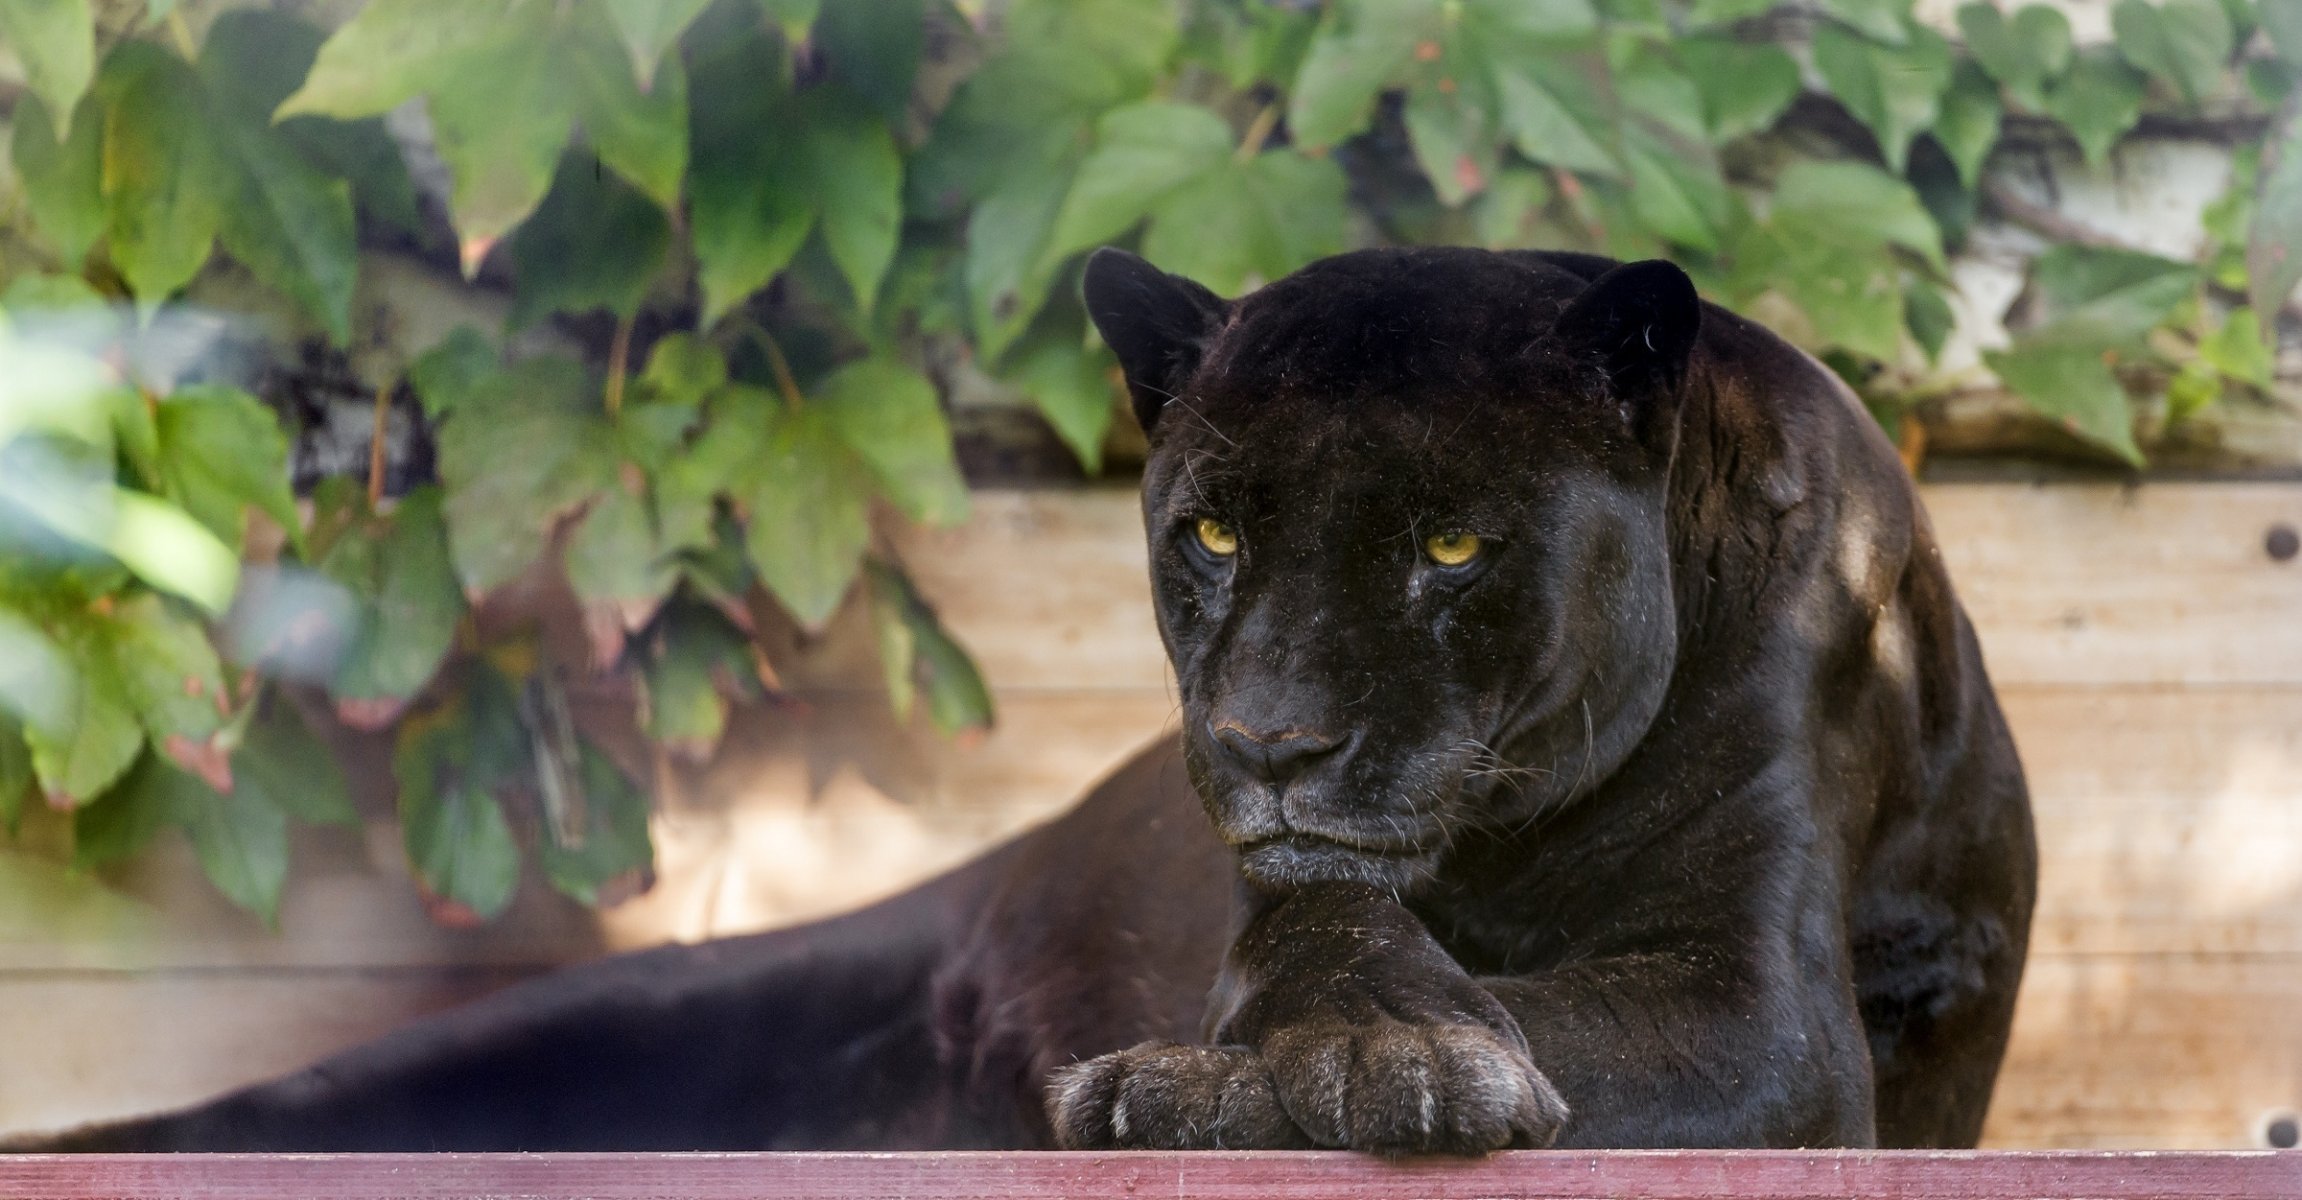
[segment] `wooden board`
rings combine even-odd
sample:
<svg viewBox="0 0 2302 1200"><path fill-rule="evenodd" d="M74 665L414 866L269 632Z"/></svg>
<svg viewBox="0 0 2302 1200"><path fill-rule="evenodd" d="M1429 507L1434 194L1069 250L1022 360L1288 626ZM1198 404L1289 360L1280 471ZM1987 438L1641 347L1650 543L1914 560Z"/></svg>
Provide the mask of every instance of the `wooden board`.
<svg viewBox="0 0 2302 1200"><path fill-rule="evenodd" d="M1056 811L1175 716L1163 655L1150 625L1139 521L1131 491L982 492L968 525L904 536L904 560L983 664L1000 704L1001 726L979 745L960 747L887 715L867 629L849 613L817 642L784 641L776 653L803 704L744 714L715 767L673 779L655 823L662 880L649 896L595 917L529 879L507 918L482 930L442 930L423 919L390 826L304 837L276 933L229 907L199 878L185 847L172 841L114 881L157 910L144 936L122 939L38 914L0 914L0 1014L43 1050L0 1073L0 1131L151 1107L260 1077L495 979L620 948L782 924L850 907L896 890ZM2302 564L2270 558L2264 534L2281 521L2302 526L2302 485L1955 486L1926 491L1954 576L1974 615L2031 777L2044 861L2032 969L1989 1137L1998 1145L2248 1145L2266 1108L2302 1103ZM117 1029L170 1028L168 1061L117 1055ZM279 1054L249 1053L246 1030L273 1030ZM68 1086L42 1083L71 1062Z"/></svg>
<svg viewBox="0 0 2302 1200"><path fill-rule="evenodd" d="M0 1159L0 1192L24 1200L91 1200L96 1197L310 1198L316 1200L519 1196L533 1200L795 1200L828 1197L988 1200L1134 1195L1271 1200L1348 1196L1374 1200L1465 1198L1823 1200L1851 1195L1917 1200L2174 1200L2281 1200L2302 1195L2302 1156L2261 1153L2164 1155L1734 1151L1626 1151L1600 1154L1519 1150L1475 1160L1386 1160L1333 1152L940 1154L120 1155Z"/></svg>

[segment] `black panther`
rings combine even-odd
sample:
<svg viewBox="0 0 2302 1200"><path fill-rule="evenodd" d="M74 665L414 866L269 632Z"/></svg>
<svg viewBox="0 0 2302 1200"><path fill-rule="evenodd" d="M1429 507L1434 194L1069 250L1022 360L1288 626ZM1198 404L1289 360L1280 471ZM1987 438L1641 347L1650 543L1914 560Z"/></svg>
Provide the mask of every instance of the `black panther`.
<svg viewBox="0 0 2302 1200"><path fill-rule="evenodd" d="M620 956L507 990L288 1076L180 1112L10 1142L9 1149L1353 1148L1389 1154L1476 1153L1508 1146L1966 1146L1977 1140L2011 1020L2034 895L2035 857L2024 777L1977 648L1909 479L1875 424L1835 376L1763 328L1701 301L1677 267L1568 254L1398 248L1347 253L1229 301L1116 250L1090 260L1084 294L1152 440L1143 491L1157 618L1182 691L1183 734L1127 763L1067 815L878 907L799 929Z"/></svg>

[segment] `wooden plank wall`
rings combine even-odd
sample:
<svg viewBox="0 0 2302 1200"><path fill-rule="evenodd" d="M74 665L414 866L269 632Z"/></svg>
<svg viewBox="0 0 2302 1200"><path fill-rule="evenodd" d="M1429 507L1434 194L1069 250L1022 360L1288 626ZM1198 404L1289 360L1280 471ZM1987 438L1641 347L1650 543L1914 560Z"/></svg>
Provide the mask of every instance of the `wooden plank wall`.
<svg viewBox="0 0 2302 1200"><path fill-rule="evenodd" d="M225 907L198 880L184 847L167 844L113 883L146 903L62 903L23 856L0 855L0 1131L47 1126L178 1103L265 1075L515 978L608 950L789 923L888 893L1058 810L1101 772L1165 727L1174 711L1162 653L1152 631L1132 492L981 492L973 520L956 530L907 534L901 553L994 683L1002 724L980 745L957 747L887 716L866 629L849 613L817 644L778 655L804 705L747 714L712 769L668 780L656 824L663 878L653 892L597 919L530 883L507 918L484 930L442 930L424 920L388 826L305 835L276 934ZM2036 799L2044 865L2033 957L1987 1141L1999 1147L2236 1147L2254 1144L2266 1114L2302 1105L2302 561L2273 555L2274 528L2302 528L2302 484L2159 484L2140 487L1973 484L1930 487L1926 498L2020 742ZM355 777L380 788L383 760L367 745Z"/></svg>

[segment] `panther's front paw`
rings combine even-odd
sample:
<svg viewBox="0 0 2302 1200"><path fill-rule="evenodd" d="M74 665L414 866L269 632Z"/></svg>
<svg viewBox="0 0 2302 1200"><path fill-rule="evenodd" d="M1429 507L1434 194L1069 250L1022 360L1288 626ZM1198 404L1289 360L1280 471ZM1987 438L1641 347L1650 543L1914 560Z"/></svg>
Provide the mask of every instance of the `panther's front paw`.
<svg viewBox="0 0 2302 1200"><path fill-rule="evenodd" d="M1316 1143L1389 1155L1424 1154L1476 1155L1503 1148L1548 1146L1569 1116L1564 1100L1518 1044L1480 1024L1412 1023L1392 1020L1371 1024L1316 1022L1277 1030L1263 1040L1262 1053L1285 1111Z"/></svg>
<svg viewBox="0 0 2302 1200"><path fill-rule="evenodd" d="M1233 1047L1204 1047L1151 1042L1055 1070L1048 1079L1047 1111L1059 1145L1066 1149L1301 1149L1314 1145L1280 1107L1269 1070L1253 1052Z"/></svg>

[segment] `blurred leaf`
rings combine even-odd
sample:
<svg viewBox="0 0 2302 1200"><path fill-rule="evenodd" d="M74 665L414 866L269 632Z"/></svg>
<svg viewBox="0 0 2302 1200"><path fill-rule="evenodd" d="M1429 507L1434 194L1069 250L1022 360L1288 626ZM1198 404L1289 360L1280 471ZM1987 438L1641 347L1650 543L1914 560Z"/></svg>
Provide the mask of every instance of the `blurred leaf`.
<svg viewBox="0 0 2302 1200"><path fill-rule="evenodd" d="M77 805L101 793L132 765L144 739L128 689L116 673L109 650L85 630L66 630L63 647L72 661L72 686L64 709L69 721L59 728L27 724L25 735L40 786L51 798Z"/></svg>
<svg viewBox="0 0 2302 1200"><path fill-rule="evenodd" d="M628 632L646 625L678 580L677 567L660 541L645 500L618 486L604 490L570 533L565 549L565 568L570 586L586 606L601 606L614 614L619 628Z"/></svg>
<svg viewBox="0 0 2302 1200"><path fill-rule="evenodd" d="M1471 107L1458 92L1452 94L1435 88L1417 88L1409 93L1404 116L1410 144L1419 165L1444 205L1459 207L1485 187L1496 168L1495 140L1482 113Z"/></svg>
<svg viewBox="0 0 2302 1200"><path fill-rule="evenodd" d="M2025 5L2010 19L1988 0L1977 0L1958 9L1957 22L1973 60L2025 108L2035 113L2047 110L2046 87L2060 78L2070 65L2073 43L2069 22L2059 8L2037 3Z"/></svg>
<svg viewBox="0 0 2302 1200"><path fill-rule="evenodd" d="M815 405L775 418L754 474L738 483L735 495L745 509L746 546L763 583L804 627L818 628L833 614L854 579L869 538L867 472L838 435L830 417Z"/></svg>
<svg viewBox="0 0 2302 1200"><path fill-rule="evenodd" d="M1520 152L1534 161L1571 170L1619 177L1624 171L1614 151L1615 102L1603 62L1589 54L1517 55L1509 68L1498 66L1494 80L1502 123Z"/></svg>
<svg viewBox="0 0 2302 1200"><path fill-rule="evenodd" d="M2129 62L2174 84L2187 101L2194 105L2219 87L2233 50L2234 33L2227 14L2217 0L2120 0L2111 11L2117 47Z"/></svg>
<svg viewBox="0 0 2302 1200"><path fill-rule="evenodd" d="M890 124L899 124L905 117L925 42L926 0L841 0L822 10L814 32L813 44L827 59L835 76Z"/></svg>
<svg viewBox="0 0 2302 1200"><path fill-rule="evenodd" d="M1922 281L1912 280L1905 289L1904 302L1906 324L1914 340L1924 351L1930 361L1938 361L1942 350L1955 326L1955 314L1939 289Z"/></svg>
<svg viewBox="0 0 2302 1200"><path fill-rule="evenodd" d="M604 5L630 55L633 72L643 88L652 88L655 72L667 49L675 44L684 30L706 7L710 0L603 0Z"/></svg>
<svg viewBox="0 0 2302 1200"><path fill-rule="evenodd" d="M61 646L30 619L8 607L0 605L0 712L14 719L13 728L21 728L25 736L44 739L52 744L68 742L74 735L79 702L78 671Z"/></svg>
<svg viewBox="0 0 2302 1200"><path fill-rule="evenodd" d="M101 187L102 112L94 102L85 103L88 113L74 124L69 139L59 145L49 111L36 95L27 95L14 110L11 156L35 225L68 265L76 269L104 228L105 212Z"/></svg>
<svg viewBox="0 0 2302 1200"><path fill-rule="evenodd" d="M1869 38L1893 46L1904 46L1910 35L1909 21L1913 0L1820 0L1820 6L1825 13Z"/></svg>
<svg viewBox="0 0 2302 1200"><path fill-rule="evenodd" d="M801 105L803 166L812 185L823 239L847 282L859 312L870 314L876 303L878 288L893 257L901 222L903 159L886 124L835 88L813 88Z"/></svg>
<svg viewBox="0 0 2302 1200"><path fill-rule="evenodd" d="M598 412L593 388L579 364L561 358L538 358L517 363L482 378L459 402L438 435L440 477L447 491L444 506L458 578L474 594L484 594L512 580L540 556L558 520L618 481L614 431Z"/></svg>
<svg viewBox="0 0 2302 1200"><path fill-rule="evenodd" d="M363 527L339 538L319 564L322 573L344 585L359 604L359 622L329 689L338 701L405 701L429 683L452 644L465 604L449 562L439 489L425 486L405 495L388 517L370 519Z"/></svg>
<svg viewBox="0 0 2302 1200"><path fill-rule="evenodd" d="M2108 153L2138 119L2144 88L2143 76L2114 55L2102 51L2078 54L2068 76L2048 91L2046 112L2071 130L2090 165L2098 166L2106 161Z"/></svg>
<svg viewBox="0 0 2302 1200"><path fill-rule="evenodd" d="M276 697L252 720L231 759L236 794L244 794L303 822L327 825L356 825L359 819L351 801L347 781L334 753L311 730L285 697Z"/></svg>
<svg viewBox="0 0 2302 1200"><path fill-rule="evenodd" d="M1624 129L1623 147L1631 169L1630 205L1646 229L1673 242L1705 252L1717 251L1722 233L1733 220L1733 197L1709 148L1684 137L1667 135L1650 123L1635 122Z"/></svg>
<svg viewBox="0 0 2302 1200"><path fill-rule="evenodd" d="M814 225L813 199L795 169L797 130L781 48L761 30L746 27L744 36L700 47L692 66L696 101L690 108L691 175L689 180L691 237L704 302L702 320L707 327L784 268Z"/></svg>
<svg viewBox="0 0 2302 1200"><path fill-rule="evenodd" d="M2257 19L2279 56L2289 63L2302 65L2302 8L2292 5L2271 0L2257 8Z"/></svg>
<svg viewBox="0 0 2302 1200"><path fill-rule="evenodd" d="M2264 143L2254 202L2254 215L2247 239L2246 264L2250 304L2257 313L2279 313L2302 279L2302 92L2297 92L2285 103ZM2276 321L2262 322L2265 337L2275 332Z"/></svg>
<svg viewBox="0 0 2302 1200"><path fill-rule="evenodd" d="M2033 281L2041 303L2040 332L2056 326L2073 338L2091 339L2111 348L2139 342L2197 287L2199 271L2195 265L2137 252L2061 245L2050 248L2033 266Z"/></svg>
<svg viewBox="0 0 2302 1200"><path fill-rule="evenodd" d="M2224 376L2264 389L2271 387L2275 366L2274 354L2264 339L2255 309L2242 307L2232 311L2216 329L2198 344L2200 359Z"/></svg>
<svg viewBox="0 0 2302 1200"><path fill-rule="evenodd" d="M2195 360L2184 365L2167 384L2167 420L2169 424L2178 423L2219 400L2225 388L2223 377L2203 361Z"/></svg>
<svg viewBox="0 0 2302 1200"><path fill-rule="evenodd" d="M1971 190L1979 184L1983 167L1999 137L2002 115L1998 92L1972 63L1960 63L1951 87L1945 94L1931 132L1956 167L1961 185Z"/></svg>
<svg viewBox="0 0 2302 1200"><path fill-rule="evenodd" d="M1903 170L1911 138L1931 127L1937 116L1940 97L1952 80L1952 62L1947 43L1930 29L1914 29L1903 47L1884 46L1833 25L1817 29L1813 45L1814 63L1836 98L1873 132L1890 167L1899 174Z"/></svg>
<svg viewBox="0 0 2302 1200"><path fill-rule="evenodd" d="M467 324L458 326L410 365L407 378L428 418L439 422L465 406L472 396L496 384L502 357L486 336Z"/></svg>
<svg viewBox="0 0 2302 1200"><path fill-rule="evenodd" d="M94 72L95 42L89 0L0 0L0 40L11 48L22 65L29 90L52 113L64 115L62 131L68 138L73 111L88 88Z"/></svg>
<svg viewBox="0 0 2302 1200"><path fill-rule="evenodd" d="M846 365L823 382L809 401L809 408L824 413L830 426L874 473L882 490L912 519L932 524L953 524L965 519L969 508L968 494L954 457L951 432L932 383L899 361L877 358Z"/></svg>
<svg viewBox="0 0 2302 1200"><path fill-rule="evenodd" d="M1173 194L1206 175L1222 170L1234 153L1229 125L1208 109L1194 105L1162 101L1151 101L1112 110L1098 123L1095 149L1087 158L1049 233L1047 252L1051 258L1063 258L1119 238Z"/></svg>
<svg viewBox="0 0 2302 1200"><path fill-rule="evenodd" d="M103 102L104 128L101 178L111 257L140 301L149 309L187 283L207 260L234 190L197 77L186 64L153 44L133 41L121 44L107 59L96 89Z"/></svg>
<svg viewBox="0 0 2302 1200"><path fill-rule="evenodd" d="M1089 474L1100 473L1103 442L1115 411L1113 385L1106 373L1112 364L1108 352L1088 352L1081 336L1036 337L1018 347L1005 380L1028 396Z"/></svg>
<svg viewBox="0 0 2302 1200"><path fill-rule="evenodd" d="M212 615L219 615L227 609L238 584L238 555L180 508L139 492L121 490L113 498L113 521L102 548L154 587L196 603Z"/></svg>
<svg viewBox="0 0 2302 1200"><path fill-rule="evenodd" d="M495 791L516 782L526 756L525 735L503 682L493 679L466 689L458 706L403 723L394 754L393 771L399 786L398 804L409 861L425 891L449 907L440 911L444 919L460 925L493 919L509 904L519 879L520 855Z"/></svg>
<svg viewBox="0 0 2302 1200"><path fill-rule="evenodd" d="M1186 275L1225 295L1239 294L1254 283L1275 280L1318 258L1343 251L1347 184L1341 169L1332 159L1309 159L1290 150L1267 151L1245 165L1231 164L1171 196L1153 216L1143 244L1144 255L1167 270Z"/></svg>
<svg viewBox="0 0 2302 1200"><path fill-rule="evenodd" d="M0 830L12 838L17 832L24 801L31 789L34 779L29 747L25 744L22 724L6 710L0 710Z"/></svg>
<svg viewBox="0 0 2302 1200"><path fill-rule="evenodd" d="M1304 148L1317 149L1334 145L1366 127L1375 99L1413 59L1418 45L1439 36L1440 3L1436 0L1341 0L1328 6L1294 83L1288 117L1293 136Z"/></svg>
<svg viewBox="0 0 2302 1200"><path fill-rule="evenodd" d="M177 816L178 808L174 795L178 780L188 778L167 765L157 754L131 755L134 770L125 770L117 785L90 803L83 803L73 810L73 866L83 870L108 864L134 855Z"/></svg>
<svg viewBox="0 0 2302 1200"><path fill-rule="evenodd" d="M602 307L622 318L634 316L663 263L672 235L663 211L618 176L605 173L589 156L572 153L563 156L555 180L542 205L515 231L509 247L518 283L508 321L510 328L524 328L555 312L579 313Z"/></svg>
<svg viewBox="0 0 2302 1200"><path fill-rule="evenodd" d="M1779 0L1693 0L1688 15L1689 23L1698 26L1725 25L1764 15L1775 8Z"/></svg>
<svg viewBox="0 0 2302 1200"><path fill-rule="evenodd" d="M1780 46L1744 43L1726 38L1681 38L1671 48L1700 93L1707 125L1713 138L1722 142L1769 129L1800 93L1801 83L1797 63Z"/></svg>
<svg viewBox="0 0 2302 1200"><path fill-rule="evenodd" d="M2130 464L2140 465L2143 457L2132 435L2133 416L2128 397L2105 360L2106 350L2090 342L2068 342L2052 339L2019 340L2012 349L1987 351L1983 360L2010 388L2020 394L2033 409L2061 424L2064 428L2106 448Z"/></svg>
<svg viewBox="0 0 2302 1200"><path fill-rule="evenodd" d="M110 614L90 618L83 626L62 628L84 672L91 670L118 684L156 747L173 735L203 742L223 726L228 700L221 664L202 624L177 612L156 595L144 594L119 602Z"/></svg>
<svg viewBox="0 0 2302 1200"><path fill-rule="evenodd" d="M195 385L177 389L154 408L156 451L162 494L182 507L236 552L242 544L245 508L253 507L269 515L292 539L301 540L301 524L289 486L288 444L278 418L257 399L235 388L216 385Z"/></svg>
<svg viewBox="0 0 2302 1200"><path fill-rule="evenodd" d="M351 118L379 115L452 79L459 72L472 67L466 58L501 20L505 9L476 9L464 0L368 0L350 20L325 40L302 87L284 102L277 115L315 114ZM514 2L508 9L534 11L540 4Z"/></svg>
<svg viewBox="0 0 2302 1200"><path fill-rule="evenodd" d="M629 898L652 886L654 853L649 831L647 796L593 745L581 743L578 775L584 795L586 820L580 841L564 841L548 826L539 848L541 864L550 882L563 893L587 905L608 906Z"/></svg>
<svg viewBox="0 0 2302 1200"><path fill-rule="evenodd" d="M172 818L186 828L205 874L228 899L274 923L288 868L287 815L264 795L247 786L221 792L194 775L163 765L158 767Z"/></svg>
<svg viewBox="0 0 2302 1200"><path fill-rule="evenodd" d="M986 731L993 723L993 703L976 667L951 638L907 577L892 567L876 561L868 566L875 628L894 712L900 717L907 716L917 694L926 695L931 722L946 736Z"/></svg>
<svg viewBox="0 0 2302 1200"><path fill-rule="evenodd" d="M1867 164L1851 160L1831 161L1805 160L1790 167L1777 179L1770 221L1786 235L1821 238L1854 248L1894 245L1917 254L1938 271L1947 271L1940 232L1908 184Z"/></svg>
<svg viewBox="0 0 2302 1200"><path fill-rule="evenodd" d="M680 211L681 186L690 162L688 80L677 56L666 59L648 89L642 92L615 51L613 34L583 19L591 10L579 9L573 22L564 28L558 46L572 91L569 101L572 113L599 159L670 214Z"/></svg>
<svg viewBox="0 0 2302 1200"><path fill-rule="evenodd" d="M642 709L642 726L648 737L689 762L708 762L725 731L730 696L755 694L758 688L746 686L753 674L750 641L711 607L681 598L668 606L650 638L654 646L642 663L641 678L646 702Z"/></svg>

